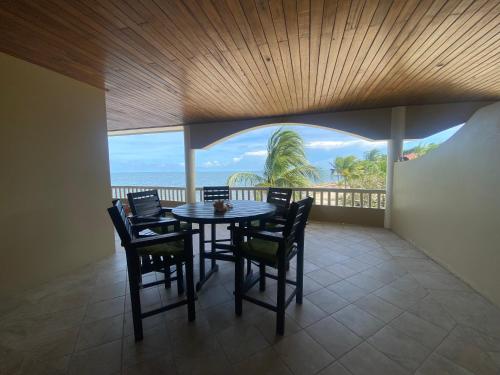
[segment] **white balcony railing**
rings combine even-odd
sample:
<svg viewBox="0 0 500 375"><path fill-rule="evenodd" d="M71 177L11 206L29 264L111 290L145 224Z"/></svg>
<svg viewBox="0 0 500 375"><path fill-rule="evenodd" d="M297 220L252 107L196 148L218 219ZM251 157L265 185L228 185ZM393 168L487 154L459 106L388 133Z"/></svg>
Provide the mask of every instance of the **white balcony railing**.
<svg viewBox="0 0 500 375"><path fill-rule="evenodd" d="M322 206L368 208L385 209L385 203L386 199L385 190L349 189L327 188L293 188L292 200L298 200L310 196L314 198L314 204ZM185 187L179 187L134 186L112 186L112 194L113 198L126 199L128 193L153 189L157 189L161 200L165 201L180 202L185 202ZM231 199L240 200L256 200L265 201L267 196L267 188L263 187L232 187L230 191L231 195ZM197 201L202 201L202 188L196 188L196 193Z"/></svg>

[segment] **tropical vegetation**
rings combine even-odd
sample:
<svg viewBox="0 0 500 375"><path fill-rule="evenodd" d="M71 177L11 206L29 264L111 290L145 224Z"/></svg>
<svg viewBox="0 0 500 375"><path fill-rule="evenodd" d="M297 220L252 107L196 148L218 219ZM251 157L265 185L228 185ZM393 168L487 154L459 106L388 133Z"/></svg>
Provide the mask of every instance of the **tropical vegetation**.
<svg viewBox="0 0 500 375"><path fill-rule="evenodd" d="M387 164L386 162L387 156L376 149L365 152L364 159L359 159L353 155L342 157L336 157L334 161L330 163L331 167L331 176L337 178L339 182L343 184L345 188L381 189L385 188ZM433 143L425 145L418 145L409 149L404 150L403 155L408 159L414 159L424 155L430 151L435 149L440 145Z"/></svg>
<svg viewBox="0 0 500 375"><path fill-rule="evenodd" d="M264 166L264 170L262 174L258 174L250 172L237 172L228 177L227 182L229 186L288 187L307 187L319 179L320 175L319 170L308 162L305 153L303 140L297 132L280 128L274 132L268 140L267 149L267 157Z"/></svg>
<svg viewBox="0 0 500 375"><path fill-rule="evenodd" d="M337 177L345 188L361 188L380 189L385 187L386 169L386 155L382 154L379 150L375 149L366 152L363 159L359 159L353 155L342 157L340 156L335 158L334 162L330 163L332 177Z"/></svg>

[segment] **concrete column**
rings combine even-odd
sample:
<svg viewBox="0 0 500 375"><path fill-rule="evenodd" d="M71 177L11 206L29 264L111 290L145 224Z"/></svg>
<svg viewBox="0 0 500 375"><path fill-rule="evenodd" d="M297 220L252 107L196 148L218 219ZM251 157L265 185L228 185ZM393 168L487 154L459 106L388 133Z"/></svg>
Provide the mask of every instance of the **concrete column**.
<svg viewBox="0 0 500 375"><path fill-rule="evenodd" d="M406 107L392 107L391 122L391 137L388 141L387 150L387 164L386 187L386 203L384 223L385 228L391 228L393 192L394 168L394 163L398 161L403 155L403 143L405 134L406 116Z"/></svg>
<svg viewBox="0 0 500 375"><path fill-rule="evenodd" d="M186 199L187 203L193 203L196 201L195 180L195 150L191 146L191 130L190 126L183 126L184 140L185 165L186 185Z"/></svg>

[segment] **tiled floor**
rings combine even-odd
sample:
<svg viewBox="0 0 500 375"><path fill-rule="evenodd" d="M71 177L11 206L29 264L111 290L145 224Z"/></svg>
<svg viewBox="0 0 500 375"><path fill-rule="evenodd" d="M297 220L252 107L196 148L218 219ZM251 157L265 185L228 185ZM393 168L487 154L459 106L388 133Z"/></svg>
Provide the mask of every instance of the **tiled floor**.
<svg viewBox="0 0 500 375"><path fill-rule="evenodd" d="M0 374L235 374L371 374L500 374L500 311L478 294L406 242L387 230L320 223L313 223L308 227L305 257L305 298L302 306L291 304L287 310L286 337L274 336L274 314L256 306L245 303L243 318L235 318L233 300L233 266L220 261L220 270L199 294L196 322L189 324L185 307L146 319L144 341L136 344L133 339L124 253L120 248L114 256L26 294L17 300L3 302L0 308ZM144 307L158 306L177 297L174 284L170 291L161 287L142 293ZM275 284L271 282L260 298L273 299L276 293Z"/></svg>

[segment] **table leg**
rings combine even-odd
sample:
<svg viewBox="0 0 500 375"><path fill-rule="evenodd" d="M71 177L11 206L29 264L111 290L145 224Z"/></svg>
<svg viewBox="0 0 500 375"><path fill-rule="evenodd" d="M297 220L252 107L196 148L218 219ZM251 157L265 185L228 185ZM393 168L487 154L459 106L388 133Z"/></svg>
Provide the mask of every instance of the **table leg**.
<svg viewBox="0 0 500 375"><path fill-rule="evenodd" d="M204 224L200 224L199 229L200 230L199 237L199 245L200 249L199 256L200 265L199 280L196 286L196 291L200 290L205 282L210 278L213 273L218 271L218 266L213 260L210 269L206 273L205 266L205 240L204 231L205 227ZM214 249L215 251L215 246Z"/></svg>
<svg viewBox="0 0 500 375"><path fill-rule="evenodd" d="M199 281L196 285L196 290L199 291L205 279L205 258L204 254L205 252L204 227L205 225L200 223L199 226Z"/></svg>
<svg viewBox="0 0 500 375"><path fill-rule="evenodd" d="M212 255L215 255L216 251L216 224L211 224L211 251ZM211 267L214 268L216 267L216 261L215 259L211 259Z"/></svg>

